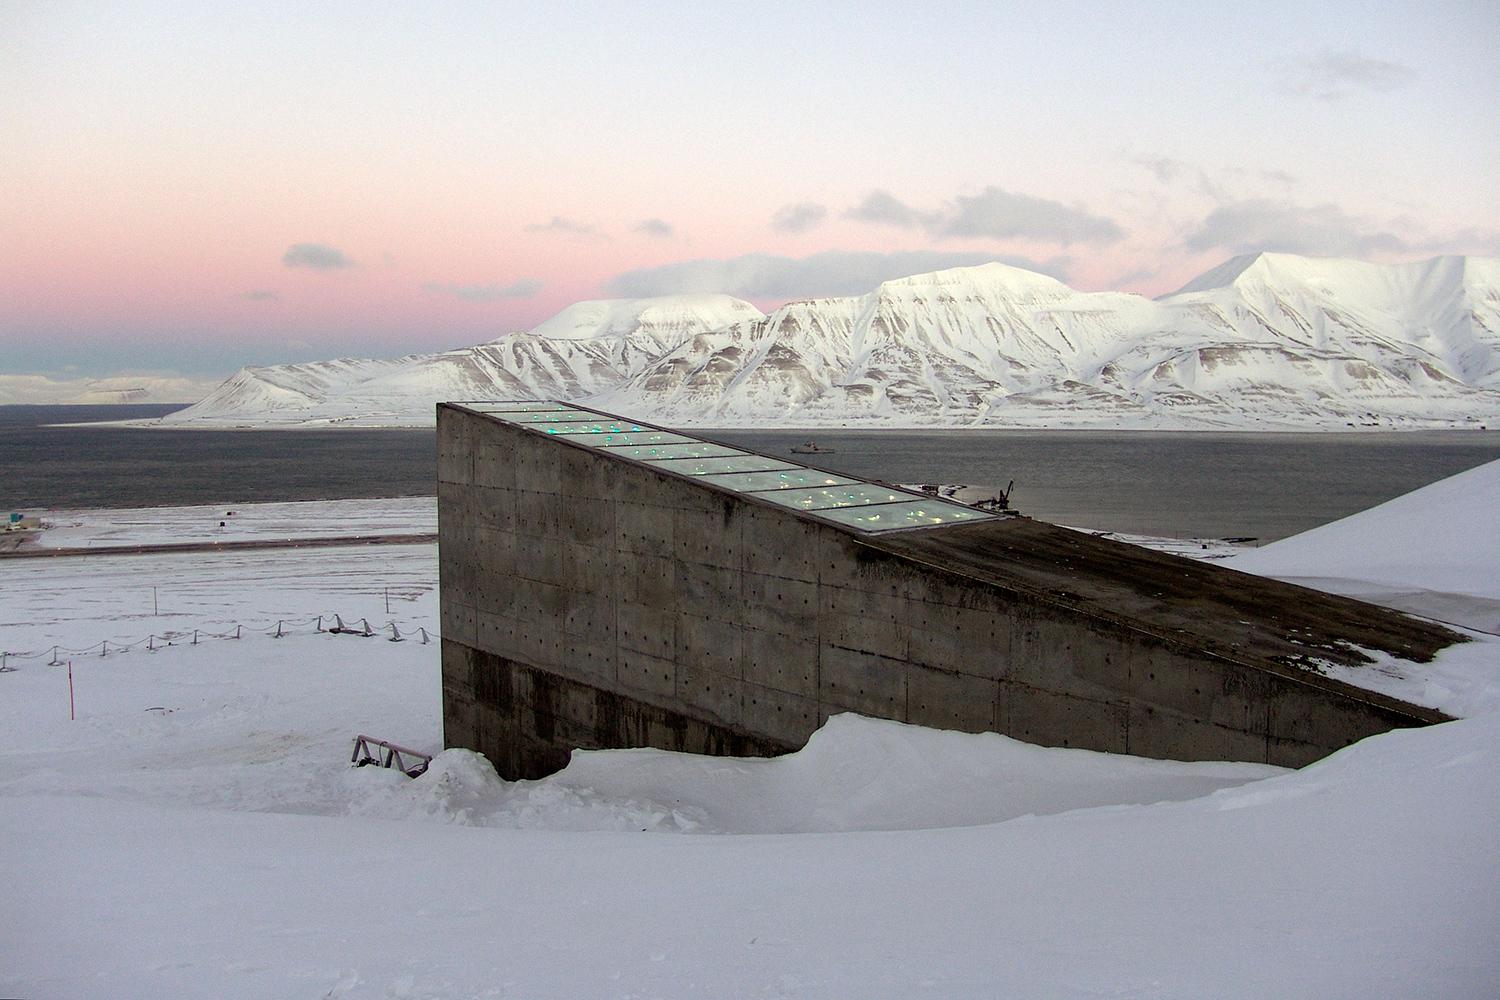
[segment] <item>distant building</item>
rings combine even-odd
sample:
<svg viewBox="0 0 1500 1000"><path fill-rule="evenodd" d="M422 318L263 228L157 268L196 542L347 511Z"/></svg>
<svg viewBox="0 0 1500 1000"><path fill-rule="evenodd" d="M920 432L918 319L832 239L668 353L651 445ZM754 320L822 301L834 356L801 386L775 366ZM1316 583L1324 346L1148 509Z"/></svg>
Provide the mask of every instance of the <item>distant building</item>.
<svg viewBox="0 0 1500 1000"><path fill-rule="evenodd" d="M1320 675L1318 661L1359 666L1362 647L1421 662L1461 638L1448 630L1373 606L1099 538L1020 517L994 514L579 407L542 401L441 404L438 408L440 572L445 743L480 750L509 778L542 776L563 766L573 748L646 746L715 754L766 755L797 749L829 715L847 711L935 727L1004 733L1036 743L1182 759L1230 759L1301 765L1374 732L1443 720L1444 715Z"/></svg>

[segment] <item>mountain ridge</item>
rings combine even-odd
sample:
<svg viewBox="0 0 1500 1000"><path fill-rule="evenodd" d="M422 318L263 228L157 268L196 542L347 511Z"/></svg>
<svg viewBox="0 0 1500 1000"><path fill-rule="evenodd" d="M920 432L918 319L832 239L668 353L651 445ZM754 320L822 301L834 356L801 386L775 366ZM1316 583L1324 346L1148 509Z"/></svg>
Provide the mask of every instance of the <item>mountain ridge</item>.
<svg viewBox="0 0 1500 1000"><path fill-rule="evenodd" d="M430 425L439 399L563 398L643 419L698 426L891 426L1126 427L1257 429L1478 426L1500 419L1500 259L1444 257L1398 265L1257 253L1232 259L1156 300L1121 292L1080 292L1049 276L997 262L891 279L862 296L790 301L767 315L740 299L702 295L576 303L534 328L470 348L388 361L342 361L242 370L199 404L164 419L164 425Z"/></svg>

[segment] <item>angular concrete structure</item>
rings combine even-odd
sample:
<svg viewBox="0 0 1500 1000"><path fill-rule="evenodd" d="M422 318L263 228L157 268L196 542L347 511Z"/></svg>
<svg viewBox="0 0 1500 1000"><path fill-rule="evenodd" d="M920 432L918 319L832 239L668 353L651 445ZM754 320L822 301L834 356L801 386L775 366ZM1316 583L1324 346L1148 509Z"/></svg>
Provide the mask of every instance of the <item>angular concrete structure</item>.
<svg viewBox="0 0 1500 1000"><path fill-rule="evenodd" d="M537 777L562 767L573 748L647 746L703 753L763 756L797 749L829 715L849 711L941 728L1004 733L1036 743L1182 759L1233 759L1299 766L1374 732L1444 720L1444 715L1321 676L1318 660L1359 666L1362 647L1421 662L1461 637L1443 628L1369 605L1134 547L1014 516L998 516L574 406L541 401L438 406L440 556L445 744L480 750L509 778Z"/></svg>

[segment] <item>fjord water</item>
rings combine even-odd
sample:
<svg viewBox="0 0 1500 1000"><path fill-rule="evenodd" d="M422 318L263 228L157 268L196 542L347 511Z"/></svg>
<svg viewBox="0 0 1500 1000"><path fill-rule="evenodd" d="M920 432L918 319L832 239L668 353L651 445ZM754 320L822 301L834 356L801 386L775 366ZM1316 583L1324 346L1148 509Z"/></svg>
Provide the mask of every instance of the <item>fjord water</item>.
<svg viewBox="0 0 1500 1000"><path fill-rule="evenodd" d="M1154 535L1277 539L1345 516L1500 456L1500 433L1479 431L1306 433L1167 433L1128 431L779 431L705 430L703 436L789 458L791 447L812 438L833 453L797 459L835 471L893 482L941 482L1000 488L1015 480L1014 504L1029 516L1072 525ZM42 426L59 422L146 418L176 409L170 406L56 407L0 406L0 507L13 510L432 495L435 481L435 435L431 429L294 431L196 431Z"/></svg>
<svg viewBox="0 0 1500 1000"><path fill-rule="evenodd" d="M1273 433L1017 430L871 431L711 432L711 436L773 454L789 454L790 448L811 438L833 453L798 458L846 474L900 482L958 483L1002 489L1014 479L1013 505L1027 515L1061 524L1142 534L1183 537L1252 537L1264 542L1303 531L1375 505L1461 471L1500 458L1500 433L1470 431L1313 433Z"/></svg>
<svg viewBox="0 0 1500 1000"><path fill-rule="evenodd" d="M433 495L436 475L435 435L432 429L271 431L241 430L205 431L48 425L153 418L183 407L170 405L115 405L107 406L0 406L0 509L21 511L60 507L131 507L245 502Z"/></svg>

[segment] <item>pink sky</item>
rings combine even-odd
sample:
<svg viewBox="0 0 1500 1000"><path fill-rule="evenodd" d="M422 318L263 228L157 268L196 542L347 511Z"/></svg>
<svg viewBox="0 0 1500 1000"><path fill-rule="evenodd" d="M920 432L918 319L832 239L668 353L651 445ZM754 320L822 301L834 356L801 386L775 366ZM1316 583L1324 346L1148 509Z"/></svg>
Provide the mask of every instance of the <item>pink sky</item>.
<svg viewBox="0 0 1500 1000"><path fill-rule="evenodd" d="M925 255L934 265L991 257L1032 264L1080 287L1162 294L1228 257L1259 248L1378 260L1500 252L1500 137L1487 125L1500 94L1497 17L1472 5L1269 5L1208 13L1195 5L1128 9L1116 4L960 5L917 21L907 5L700 6L555 10L548 6L436 5L416 9L253 4L231 10L189 4L10 5L0 10L0 339L8 371L107 374L120 369L225 374L242 364L458 347L532 325L576 299L665 292L711 280L766 307L786 298L867 290L852 254ZM747 254L781 257L774 282L736 286Z"/></svg>

